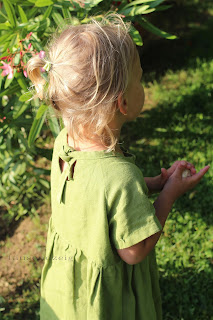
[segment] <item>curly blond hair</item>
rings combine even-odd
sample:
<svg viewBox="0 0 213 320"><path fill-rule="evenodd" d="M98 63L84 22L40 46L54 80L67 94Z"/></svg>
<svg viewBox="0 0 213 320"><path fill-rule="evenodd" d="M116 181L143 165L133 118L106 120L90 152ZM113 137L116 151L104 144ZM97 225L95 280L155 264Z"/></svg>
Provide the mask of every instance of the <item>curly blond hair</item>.
<svg viewBox="0 0 213 320"><path fill-rule="evenodd" d="M108 151L114 150L117 142L109 125L115 114L118 108L116 102L118 98L119 94L123 94L127 88L132 65L136 55L136 48L129 34L130 24L125 24L119 15L112 14L107 16L100 22L93 20L88 24L69 26L49 45L48 55L41 59L38 54L30 59L27 66L27 72L36 89L38 98L47 100L52 106L62 117L69 134L83 140L92 140L98 137L107 148ZM47 61L50 65L50 69L48 73L48 88L45 84L45 81L41 73L41 68L44 67ZM80 129L80 127L84 129L83 135Z"/></svg>

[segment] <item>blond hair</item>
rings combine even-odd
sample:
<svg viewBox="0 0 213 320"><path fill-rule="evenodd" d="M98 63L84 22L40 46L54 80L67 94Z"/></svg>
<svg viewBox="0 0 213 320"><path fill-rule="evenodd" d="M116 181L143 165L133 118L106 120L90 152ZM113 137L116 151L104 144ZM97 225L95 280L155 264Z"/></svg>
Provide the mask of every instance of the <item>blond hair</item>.
<svg viewBox="0 0 213 320"><path fill-rule="evenodd" d="M63 31L59 37L55 39L49 47L48 54L43 60L37 55L30 59L27 66L27 73L35 86L38 96L42 99L46 99L52 106L56 110L60 113L71 137L77 136L79 139L88 140L92 140L99 137L109 152L114 149L117 141L108 125L113 118L117 110L117 106L116 102L120 93L124 93L128 85L130 71L136 54L136 48L129 34L130 25L124 23L120 16L116 14L106 16L100 23L94 20L88 24L69 26ZM51 65L48 74L48 86L45 93L45 81L41 73L41 69L47 62ZM80 127L84 129L83 136L80 129Z"/></svg>

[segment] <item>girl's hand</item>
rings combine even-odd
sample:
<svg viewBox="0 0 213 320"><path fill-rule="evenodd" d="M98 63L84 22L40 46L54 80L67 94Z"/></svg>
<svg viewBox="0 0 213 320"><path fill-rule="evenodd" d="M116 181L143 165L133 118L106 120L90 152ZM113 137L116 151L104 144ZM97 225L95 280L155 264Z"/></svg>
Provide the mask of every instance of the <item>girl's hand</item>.
<svg viewBox="0 0 213 320"><path fill-rule="evenodd" d="M178 161L174 162L172 166L169 169L161 168L160 182L161 186L161 190L162 190L166 182L169 178L174 172L178 166L179 165L182 163L183 166L184 164L185 169L183 170L189 170L191 175L191 176L195 174L196 174L196 170L193 164L190 163L186 161L182 160L183 161Z"/></svg>
<svg viewBox="0 0 213 320"><path fill-rule="evenodd" d="M193 165L192 165L185 161L179 161L178 163L174 163L173 166L168 169L167 172L169 171L170 176L168 177L167 181L164 186L163 191L167 191L169 196L172 201L174 201L187 191L195 187L206 173L209 170L210 166L206 166L203 168L197 173ZM191 171L191 176L189 176L185 178L182 176L184 170L186 170L187 169Z"/></svg>
<svg viewBox="0 0 213 320"><path fill-rule="evenodd" d="M165 184L169 178L174 172L178 165L182 162L184 162L185 166L185 170L186 169L190 170L192 176L193 175L197 172L196 171L193 164L190 163L185 161L176 161L169 169L161 168L161 174L157 176L153 177L148 177L144 178L150 193L155 193L160 192L163 188Z"/></svg>

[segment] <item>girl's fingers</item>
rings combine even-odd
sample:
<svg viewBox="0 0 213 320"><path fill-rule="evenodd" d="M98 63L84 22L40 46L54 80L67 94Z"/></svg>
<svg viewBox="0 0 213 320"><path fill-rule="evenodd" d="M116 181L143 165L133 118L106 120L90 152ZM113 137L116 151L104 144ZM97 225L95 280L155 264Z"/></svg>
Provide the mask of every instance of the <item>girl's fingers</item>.
<svg viewBox="0 0 213 320"><path fill-rule="evenodd" d="M198 182L202 179L202 177L206 174L210 167L208 164L207 166L206 166L199 171L199 172L195 174L191 177L191 181Z"/></svg>
<svg viewBox="0 0 213 320"><path fill-rule="evenodd" d="M193 164L188 162L187 163L187 169L190 170L192 176L193 175L196 173L196 170Z"/></svg>
<svg viewBox="0 0 213 320"><path fill-rule="evenodd" d="M161 168L161 173L163 178L166 177L167 177L167 170L165 168Z"/></svg>
<svg viewBox="0 0 213 320"><path fill-rule="evenodd" d="M161 168L161 181L162 187L168 179L168 173L166 169L165 168Z"/></svg>
<svg viewBox="0 0 213 320"><path fill-rule="evenodd" d="M177 167L174 173L176 176L181 177L182 177L183 171L187 169L186 168L187 163L185 161L181 161Z"/></svg>

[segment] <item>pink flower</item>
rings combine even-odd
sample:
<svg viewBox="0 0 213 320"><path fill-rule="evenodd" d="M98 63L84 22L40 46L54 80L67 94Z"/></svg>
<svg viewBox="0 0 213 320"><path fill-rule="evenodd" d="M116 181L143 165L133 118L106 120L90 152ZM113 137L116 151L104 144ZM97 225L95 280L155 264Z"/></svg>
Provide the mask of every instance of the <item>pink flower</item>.
<svg viewBox="0 0 213 320"><path fill-rule="evenodd" d="M39 56L42 60L45 56L45 51L40 51L39 54Z"/></svg>
<svg viewBox="0 0 213 320"><path fill-rule="evenodd" d="M32 33L31 31L28 35L27 33L26 39L29 39L31 37Z"/></svg>
<svg viewBox="0 0 213 320"><path fill-rule="evenodd" d="M23 73L26 78L28 77L27 74L26 70L24 70Z"/></svg>
<svg viewBox="0 0 213 320"><path fill-rule="evenodd" d="M28 46L28 49L30 49L32 45L32 44L31 42Z"/></svg>
<svg viewBox="0 0 213 320"><path fill-rule="evenodd" d="M4 65L0 67L2 70L3 68L3 73L2 71L1 76L5 76L8 75L7 79L12 79L13 77L13 70L11 66L9 65L11 64L6 64L6 63L2 61L0 62Z"/></svg>

